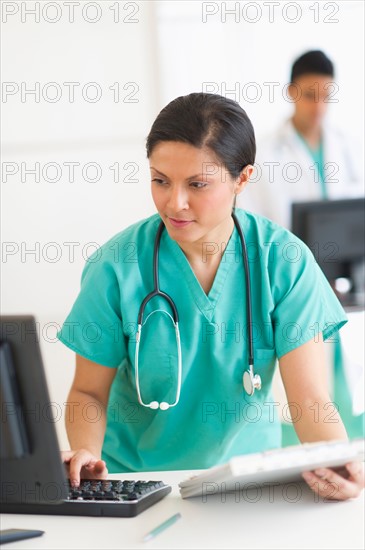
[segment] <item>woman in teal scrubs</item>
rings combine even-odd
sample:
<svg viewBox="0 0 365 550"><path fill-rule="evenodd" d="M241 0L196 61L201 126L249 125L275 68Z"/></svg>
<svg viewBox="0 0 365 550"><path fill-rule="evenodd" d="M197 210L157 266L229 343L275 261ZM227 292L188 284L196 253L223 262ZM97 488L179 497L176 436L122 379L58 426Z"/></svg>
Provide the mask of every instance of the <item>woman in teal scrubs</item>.
<svg viewBox="0 0 365 550"><path fill-rule="evenodd" d="M298 437L303 442L348 438L343 424L329 397L325 378L324 343L347 321L344 312L308 248L292 234L268 219L234 207L236 196L243 191L251 176L255 159L255 137L251 122L238 103L214 94L194 93L174 100L159 113L147 138L147 156L150 164L152 196L158 213L125 229L102 246L87 262L83 272L80 293L58 336L63 343L76 352L76 372L68 400L67 429L71 450L63 453L72 481L77 484L80 476L105 477L108 472L129 472L207 468L226 461L235 455L260 451L281 446L281 432L277 409L271 393L272 379L277 358ZM141 302L154 289L153 254L155 238L161 219L164 225L159 248L158 270L160 289L173 299L179 316L182 363L180 396L178 356L171 306L164 300L156 296L146 304L140 341L137 380L135 356L138 314ZM245 270L240 239L232 217L232 210L236 214L246 241L251 288L254 372L260 376L262 387L249 396L242 384L243 373L248 369L248 351ZM307 479L313 489L323 495L328 481L336 482L340 488L336 498L348 498L358 494L365 481L360 464L351 463L346 478L328 469ZM143 406L157 401L174 405L164 410Z"/></svg>

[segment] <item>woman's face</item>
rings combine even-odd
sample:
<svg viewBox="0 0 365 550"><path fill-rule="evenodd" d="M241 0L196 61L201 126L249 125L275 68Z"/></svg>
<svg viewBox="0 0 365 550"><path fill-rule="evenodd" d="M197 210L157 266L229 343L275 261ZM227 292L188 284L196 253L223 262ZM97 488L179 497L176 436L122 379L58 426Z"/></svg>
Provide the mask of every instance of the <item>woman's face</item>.
<svg viewBox="0 0 365 550"><path fill-rule="evenodd" d="M220 229L224 230L232 222L231 215L235 193L240 192L239 185L240 178L234 180L226 169L216 158L213 152L208 149L200 149L186 143L170 141L158 143L149 158L152 184L152 198L171 238L182 243L208 242L210 236L219 236Z"/></svg>

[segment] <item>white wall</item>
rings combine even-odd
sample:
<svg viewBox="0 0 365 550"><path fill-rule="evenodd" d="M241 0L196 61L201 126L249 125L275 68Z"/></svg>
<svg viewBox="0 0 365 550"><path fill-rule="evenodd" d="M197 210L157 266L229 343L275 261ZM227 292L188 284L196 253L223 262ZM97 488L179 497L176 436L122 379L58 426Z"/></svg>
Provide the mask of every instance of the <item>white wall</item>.
<svg viewBox="0 0 365 550"><path fill-rule="evenodd" d="M321 49L334 61L338 88L333 98L339 101L330 105L329 116L334 123L359 140L363 138L364 92L363 70L364 62L364 5L363 1L312 2L308 1L254 2L170 2L160 1L158 5L158 34L161 68L162 102L166 103L178 95L206 89L207 83L214 83L210 89L224 95L227 89L227 96L238 101L252 119L258 138L276 127L292 110L292 105L286 100L285 87L289 81L291 65L298 56L310 49ZM273 86L273 97L268 93Z"/></svg>
<svg viewBox="0 0 365 550"><path fill-rule="evenodd" d="M3 313L33 313L40 323L41 341L52 398L60 407L65 400L73 376L74 354L55 340L56 326L64 320L78 292L81 272L87 256L95 250L94 242L99 244L138 219L155 212L149 194L148 166L145 153L145 139L158 110L159 96L154 11L152 3L131 3L125 11L121 5L119 23L114 22L113 2L97 2L102 14L98 22L91 23L82 18L82 8L89 2L82 2L79 8L75 7L75 22L70 23L70 13L62 1L57 3L62 17L58 22L48 23L59 13L53 8L42 14L44 2L40 2L40 21L20 8L34 9L36 2L2 2L3 83L2 110L3 145L2 150L2 210L1 214L2 266L1 304ZM57 424L62 446L66 446L63 417ZM6 17L5 6L17 5L20 11ZM69 97L70 87L63 82L76 82L74 102ZM85 13L86 18L95 19L99 13L91 6ZM40 179L24 171L35 167L39 163ZM115 102L114 90L108 88L118 82L120 87L119 100ZM20 92L37 87L41 90L38 97ZM120 178L114 182L115 172L109 166L119 164ZM70 176L69 165L76 161L74 182ZM99 101L91 102L82 98L94 99L97 88L102 95ZM50 102L57 92L62 92L59 101ZM12 95L3 93L18 88L19 92Z"/></svg>
<svg viewBox="0 0 365 550"><path fill-rule="evenodd" d="M73 373L74 357L66 348L54 340L55 326L64 320L76 296L85 259L94 249L93 243L101 243L128 225L154 211L149 192L148 164L144 154L145 138L156 115L165 104L178 95L202 90L205 82L214 82L218 93L224 93L224 82L228 91L238 82L239 100L252 119L259 137L271 129L290 111L290 105L282 98L281 91L288 81L290 63L305 49L322 48L336 62L339 102L330 109L336 123L360 140L363 134L363 2L297 2L302 14L296 23L286 21L296 16L289 2L281 2L271 23L269 9L255 1L247 11L247 2L211 2L209 9L219 10L203 22L204 3L183 1L137 2L82 1L74 9L74 23L69 8L63 1L39 3L39 22L28 10L35 8L37 2L2 2L2 69L3 91L12 92L2 96L2 210L1 214L2 258L2 313L34 313L40 324L42 345L52 399L61 406L66 397ZM262 97L256 103L245 99L245 85L252 81L262 89ZM222 20L223 7L232 8L236 3L239 9L239 17L227 15L227 23ZM272 104L264 82L280 82ZM57 425L62 447L67 446L62 417ZM38 162L41 180L21 170L34 168ZM72 103L66 82L78 83ZM75 180L71 181L67 163L80 163L75 169ZM119 164L120 182L114 182L111 166ZM24 91L37 86L40 91L39 101ZM88 84L95 82L102 94L99 101L92 102L96 88ZM120 87L119 101L115 102L112 87L117 82ZM89 163L95 163L101 173L99 181L89 182L97 173ZM255 23L251 22L259 12L260 5L263 14ZM316 15L310 6L318 7L318 23L314 19ZM119 23L114 20L117 4L119 8ZM57 92L61 93L59 100L51 102ZM134 181L127 181L132 169Z"/></svg>

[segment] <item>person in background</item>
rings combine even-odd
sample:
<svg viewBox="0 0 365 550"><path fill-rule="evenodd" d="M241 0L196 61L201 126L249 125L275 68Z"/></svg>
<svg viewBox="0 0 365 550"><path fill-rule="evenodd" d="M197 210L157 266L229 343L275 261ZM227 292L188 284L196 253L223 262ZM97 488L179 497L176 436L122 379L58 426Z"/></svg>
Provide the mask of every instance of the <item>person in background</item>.
<svg viewBox="0 0 365 550"><path fill-rule="evenodd" d="M351 143L345 140L341 132L328 126L324 120L330 104L339 100L337 87L334 81L334 67L332 61L321 51L307 51L295 61L292 67L288 92L294 107L293 115L273 134L268 136L258 143L256 169L256 173L246 190L238 200L237 205L266 216L280 225L291 229L291 203L325 199L349 198L363 195L364 191L356 161L351 149Z"/></svg>

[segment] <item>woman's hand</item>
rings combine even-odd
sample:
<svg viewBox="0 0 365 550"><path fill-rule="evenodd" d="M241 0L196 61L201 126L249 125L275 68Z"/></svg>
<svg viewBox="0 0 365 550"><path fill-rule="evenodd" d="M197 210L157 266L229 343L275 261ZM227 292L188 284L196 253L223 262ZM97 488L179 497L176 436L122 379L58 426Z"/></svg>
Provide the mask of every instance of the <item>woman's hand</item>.
<svg viewBox="0 0 365 550"><path fill-rule="evenodd" d="M72 486L79 486L80 482L80 478L93 479L106 479L108 472L105 462L91 453L91 452L84 449L80 449L78 450L62 451L61 454L62 461L66 464L69 479Z"/></svg>
<svg viewBox="0 0 365 550"><path fill-rule="evenodd" d="M319 468L311 472L305 472L301 474L311 489L320 496L326 499L335 500L345 500L358 497L365 486L365 482L364 467L362 462L353 462L346 464L345 468L337 471L327 468Z"/></svg>

